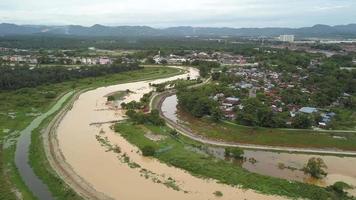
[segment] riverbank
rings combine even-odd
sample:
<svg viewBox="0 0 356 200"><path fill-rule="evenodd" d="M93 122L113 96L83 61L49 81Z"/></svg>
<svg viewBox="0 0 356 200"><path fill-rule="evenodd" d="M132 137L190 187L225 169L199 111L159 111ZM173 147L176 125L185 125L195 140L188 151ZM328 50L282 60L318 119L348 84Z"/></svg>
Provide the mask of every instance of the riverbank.
<svg viewBox="0 0 356 200"><path fill-rule="evenodd" d="M324 187L331 185L338 181L346 182L351 185L356 185L356 174L352 168L356 163L356 159L353 152L332 150L320 149L312 149L292 148L273 146L264 146L234 143L232 142L226 142L219 140L214 140L207 137L202 137L201 135L191 131L187 125L194 124L194 126L201 125L197 120L191 121L188 119L182 118L181 113L177 113L177 99L172 91L169 91L155 96L156 98L152 100L152 105L159 109L161 115L166 121L169 127L176 130L184 136L193 140L204 144L213 146L214 152L218 152L218 157L224 157L224 147L239 147L245 149L245 157L249 160L256 160L256 163L243 162L240 167L247 169L248 171L268 176L318 185ZM314 180L304 174L300 171L310 157L318 157L322 158L328 167L327 171L329 175L324 180ZM207 132L217 126L216 122L211 121L203 125ZM356 189L348 191L355 196ZM231 135L235 132L229 132Z"/></svg>
<svg viewBox="0 0 356 200"><path fill-rule="evenodd" d="M176 94L174 91L167 91L160 94L156 95L152 101L153 108L160 110L160 115L167 123L171 128L176 129L182 134L192 139L206 144L229 147L237 147L249 149L275 151L307 153L335 155L348 156L356 156L356 134L352 132L328 132L305 130L267 129L269 128L257 128L241 126L230 122L216 122L209 119L201 119L195 118L186 113L177 110L177 98L168 104L173 110L168 113L162 110L162 105L165 99ZM333 136L344 136L347 140L336 138Z"/></svg>
<svg viewBox="0 0 356 200"><path fill-rule="evenodd" d="M321 199L336 198L333 193L320 187L299 182L265 176L249 172L238 165L225 160L222 158L216 158L206 151L209 146L191 140L183 136L174 136L170 134L171 130L167 127L162 127L150 125L138 125L129 121L127 122L119 123L115 126L115 130L123 137L141 150L147 146L152 146L156 151L153 157L164 163L186 170L194 175L199 177L212 178L223 183L244 188L253 189L266 194L281 195L292 198L315 199ZM221 191L227 199L234 198L241 199L237 193L236 196L225 190L219 190L217 185L215 189ZM164 139L159 140L153 140L146 136L150 133ZM182 184L183 190L184 188L186 184Z"/></svg>
<svg viewBox="0 0 356 200"><path fill-rule="evenodd" d="M1 159L0 174L0 189L1 187L0 199L5 199L9 200L16 199L35 199L35 198L24 183L19 175L15 166L14 159L16 140L19 136L19 132L27 126L34 118L50 109L58 99L56 97L69 91L75 89L79 90L88 87L96 87L122 82L127 82L132 79L139 80L155 79L156 78L176 75L182 73L180 70L164 67L158 67L154 68L147 68L137 71L115 74L103 77L81 79L74 81L70 81L57 84L45 85L34 88L26 88L13 91L0 92L0 101L2 102L0 106L0 147L0 161ZM49 92L50 93L55 95L48 96ZM57 190L62 189L59 186ZM55 178L52 182L56 182Z"/></svg>
<svg viewBox="0 0 356 200"><path fill-rule="evenodd" d="M241 190L237 190L233 187L221 184L216 188L216 183L211 182L197 178L182 170L165 165L155 160L144 158L138 153L137 148L118 135L111 128L112 123L104 123L116 120L121 120L125 118L123 111L119 108L115 109L108 107L107 103L106 95L116 91L123 91L127 89L133 92L124 97L123 102L138 101L143 95L151 90L149 82L137 82L101 88L83 93L73 105L72 109L69 110L58 126L56 133L59 147L66 161L76 173L76 174L84 179L98 191L116 199L155 199L207 199L206 197L214 196L211 191L217 188L224 188L235 194L234 196L246 197L246 199L276 199L276 197L269 197L257 193L253 191L244 192L240 195ZM180 78L186 78L188 74L181 76L177 76L165 79L161 79L150 82L156 84ZM177 190L176 184L183 183L188 185L186 190ZM194 78L198 77L198 72L194 69L190 69L189 77ZM200 191L194 195L186 194L187 189ZM154 182L149 178L152 174L156 175L160 178ZM142 192L136 193L138 187ZM141 170L133 163L137 163ZM117 152L121 151L119 158ZM163 181L164 184L157 183ZM253 198L257 196L261 198Z"/></svg>

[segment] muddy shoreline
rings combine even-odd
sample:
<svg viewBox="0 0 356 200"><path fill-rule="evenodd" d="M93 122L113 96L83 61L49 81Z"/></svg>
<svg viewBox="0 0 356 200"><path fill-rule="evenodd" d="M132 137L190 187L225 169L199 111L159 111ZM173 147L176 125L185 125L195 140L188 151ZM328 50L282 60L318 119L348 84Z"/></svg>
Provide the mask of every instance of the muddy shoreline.
<svg viewBox="0 0 356 200"><path fill-rule="evenodd" d="M78 194L84 198L87 199L100 200L98 199L108 200L112 199L97 191L88 183L82 178L75 173L71 167L66 161L59 147L57 138L56 137L56 130L59 124L68 111L71 109L74 103L85 90L76 93L67 104L55 117L48 125L43 131L42 135L46 156L51 166L66 184L70 187Z"/></svg>

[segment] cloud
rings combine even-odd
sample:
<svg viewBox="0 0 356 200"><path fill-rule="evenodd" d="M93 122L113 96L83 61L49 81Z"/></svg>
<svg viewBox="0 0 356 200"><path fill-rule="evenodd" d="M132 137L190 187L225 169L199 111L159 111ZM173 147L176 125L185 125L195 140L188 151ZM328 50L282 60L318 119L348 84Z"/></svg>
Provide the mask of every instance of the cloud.
<svg viewBox="0 0 356 200"><path fill-rule="evenodd" d="M176 0L64 0L1 0L0 5L0 21L13 22L23 24L74 24L91 25L99 23L109 25L147 25L159 27L183 25L206 26L254 27L277 26L287 26L291 27L300 26L306 26L321 23L328 23L325 14L327 11L328 17L336 16L334 21L341 24L350 23L352 19L356 19L355 13L356 7L354 0L290 0L288 1L282 0Z"/></svg>

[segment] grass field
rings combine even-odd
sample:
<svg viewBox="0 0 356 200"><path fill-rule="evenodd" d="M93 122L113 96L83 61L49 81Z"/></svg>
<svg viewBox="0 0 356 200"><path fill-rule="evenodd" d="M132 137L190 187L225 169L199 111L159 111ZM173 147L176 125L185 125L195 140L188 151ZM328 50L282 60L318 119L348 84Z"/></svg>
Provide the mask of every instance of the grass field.
<svg viewBox="0 0 356 200"><path fill-rule="evenodd" d="M262 193L287 196L293 198L303 198L316 200L327 199L338 199L334 193L330 192L323 188L317 186L265 176L249 172L237 165L203 154L197 153L198 152L190 149L195 148L201 148L204 146L181 136L173 136L169 135L170 129L166 127L160 127L149 125L136 125L128 121L128 122L116 124L115 130L131 143L137 146L141 149L148 145L153 146L159 153L155 153L155 157L161 161L170 165L186 170L195 176L215 179L223 183L233 185L238 185L244 188L250 188ZM153 133L168 136L166 139L156 142L150 140L144 136L144 135L148 128ZM188 146L192 148L185 148Z"/></svg>
<svg viewBox="0 0 356 200"><path fill-rule="evenodd" d="M250 127L240 125L230 122L215 122L207 118L198 119L193 117L186 113L182 113L182 120L187 121L186 126L192 129L194 133L210 138L218 140L241 143L250 144L291 147L310 148L336 148L344 150L352 150L356 151L356 133L335 132L337 133L322 132L310 130L294 130L270 128ZM344 138L342 139L338 138L334 138L334 136L339 136Z"/></svg>
<svg viewBox="0 0 356 200"><path fill-rule="evenodd" d="M141 70L121 73L102 77L92 78L88 78L56 84L44 85L34 88L27 88L11 91L0 91L0 163L0 199L9 200L16 199L15 193L23 197L23 199L34 199L34 197L24 184L17 172L14 162L15 140L18 136L19 131L23 129L39 114L43 113L51 107L61 95L74 89L78 90L86 88L91 88L134 81L144 80L148 80L176 75L181 73L181 71L176 69L164 67L157 67L155 68L145 68ZM16 188L17 192L13 192Z"/></svg>

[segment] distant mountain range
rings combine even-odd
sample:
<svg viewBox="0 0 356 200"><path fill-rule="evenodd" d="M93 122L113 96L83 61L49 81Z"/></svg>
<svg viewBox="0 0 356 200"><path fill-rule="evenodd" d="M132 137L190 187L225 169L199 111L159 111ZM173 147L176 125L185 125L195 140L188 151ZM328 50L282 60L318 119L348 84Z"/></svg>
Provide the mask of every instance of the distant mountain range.
<svg viewBox="0 0 356 200"><path fill-rule="evenodd" d="M345 38L351 37L352 38L356 38L356 24L330 26L326 25L316 25L311 27L295 28L245 28L220 28L198 27L183 26L179 27L173 27L161 29L154 28L147 26L110 26L96 25L89 27L81 26L77 25L59 26L26 25L19 25L6 23L2 23L0 26L0 36L25 35L60 35L79 36L100 37L104 36L111 37L145 37L164 36L181 37L188 36L221 37L225 36L240 37L257 37L262 36L269 37L273 37L285 34L292 34L298 37L322 37Z"/></svg>

